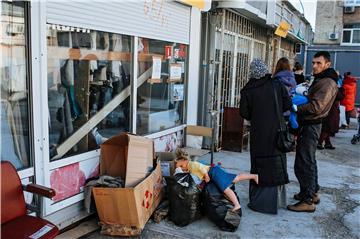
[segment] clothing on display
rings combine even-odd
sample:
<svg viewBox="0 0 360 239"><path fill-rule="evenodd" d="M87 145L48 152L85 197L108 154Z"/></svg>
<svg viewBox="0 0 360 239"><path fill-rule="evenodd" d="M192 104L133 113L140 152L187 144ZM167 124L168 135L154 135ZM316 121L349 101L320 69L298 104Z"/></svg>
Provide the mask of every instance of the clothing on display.
<svg viewBox="0 0 360 239"><path fill-rule="evenodd" d="M48 95L49 96L48 101L50 117L49 134L49 144L52 149L50 152L50 157L56 156L56 146L60 144L66 140L74 131L73 121L72 119L69 99L68 96L67 91L64 87L60 85L57 91L51 90ZM77 151L77 146L75 146L71 149L75 152Z"/></svg>
<svg viewBox="0 0 360 239"><path fill-rule="evenodd" d="M80 117L82 114L82 110L79 105L77 101L76 102L74 83L75 85L74 78L74 64L73 60L65 60L61 68L61 83L66 89L68 94L71 112L71 115L73 119Z"/></svg>
<svg viewBox="0 0 360 239"><path fill-rule="evenodd" d="M88 135L78 134L77 131L116 97L130 84L130 70L131 64L121 59L115 60L105 57L104 52L112 52L117 53L130 52L131 46L130 37L115 34L96 31L89 32L62 32L51 34L48 43L51 50L68 51L69 54L68 59L59 57L56 55L49 56L48 75L49 89L48 87L50 120L49 121L50 155L53 158L58 155L57 148L67 148L66 156L85 152L97 148L101 141L90 130ZM123 130L128 130L130 115L130 101L126 99L111 112L107 112L100 123L91 127L100 130L96 133L109 137ZM94 53L89 54L90 59L82 55L82 50L90 50ZM75 55L70 55L72 49L79 49L80 53L79 58ZM76 142L72 142L67 140L70 136L75 138ZM63 155L60 150L59 154ZM114 54L115 57L119 56Z"/></svg>

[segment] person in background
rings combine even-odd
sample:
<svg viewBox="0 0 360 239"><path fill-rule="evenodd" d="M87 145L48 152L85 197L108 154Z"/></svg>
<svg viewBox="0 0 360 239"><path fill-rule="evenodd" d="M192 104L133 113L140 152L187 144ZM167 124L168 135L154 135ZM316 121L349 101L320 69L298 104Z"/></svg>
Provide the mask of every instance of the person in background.
<svg viewBox="0 0 360 239"><path fill-rule="evenodd" d="M276 65L275 70L273 74L273 78L278 80L285 86L288 91L289 96L291 96L293 91L295 91L296 85L294 74L291 70L290 61L285 57L281 57L278 61ZM290 111L288 111L283 113L284 116L286 121L289 121Z"/></svg>
<svg viewBox="0 0 360 239"><path fill-rule="evenodd" d="M343 89L345 97L344 98L341 102L341 105L345 106L345 110L346 120L347 125L349 126L350 122L350 118L351 114L354 109L355 100L356 90L356 78L352 76L351 77L351 72L347 72L346 74L345 72L343 83Z"/></svg>
<svg viewBox="0 0 360 239"><path fill-rule="evenodd" d="M341 88L343 84L343 77L340 73L340 71L336 71L336 73L337 73L339 77L338 82L338 88Z"/></svg>
<svg viewBox="0 0 360 239"><path fill-rule="evenodd" d="M278 79L273 79L269 73L267 65L260 59L254 59L250 65L249 75L250 79L241 91L240 106L240 113L243 118L251 122L250 133L250 146L251 174L259 174L259 185L250 180L249 195L249 202L248 207L257 212L276 214L278 210L278 196L280 190L280 199L283 194L285 199L285 184L289 183L286 154L281 152L276 146L275 142L277 137L280 123L279 118L276 112L275 91L278 99L278 107L282 113L291 109L292 105L288 90Z"/></svg>
<svg viewBox="0 0 360 239"><path fill-rule="evenodd" d="M296 86L297 82L296 84L294 73L291 70L290 61L285 57L283 57L279 59L276 65L275 70L273 76L273 78L277 79L288 89L289 97L291 94L291 92L295 90Z"/></svg>
<svg viewBox="0 0 360 239"><path fill-rule="evenodd" d="M337 84L338 80L338 76L334 69L329 67L331 66L330 53L326 51L319 51L314 56L312 62L314 79L309 89L308 94L309 102L297 107L299 127L299 133L297 140L296 152L294 170L295 175L299 182L300 188L300 192L294 195L294 199L299 200L299 202L293 205L288 205L288 210L299 212L314 212L316 208L315 204L320 202L318 191L319 190L318 179L318 174L316 158L316 148L320 134L322 121L328 114L336 97L338 89Z"/></svg>
<svg viewBox="0 0 360 239"><path fill-rule="evenodd" d="M338 82L338 92L334 102L331 108L327 117L323 119L321 132L317 147L319 150L328 149L334 150L335 148L332 144L330 140L330 136L335 136L335 135L339 130L340 116L340 112L339 105L340 107L340 102L344 97L342 86L342 79L340 74L339 71L336 71L339 77ZM325 140L325 145L323 145L323 144Z"/></svg>
<svg viewBox="0 0 360 239"><path fill-rule="evenodd" d="M302 83L305 82L305 78L303 73L303 69L302 65L298 62L297 61L294 65L293 71L294 71L295 78L296 82L297 85Z"/></svg>

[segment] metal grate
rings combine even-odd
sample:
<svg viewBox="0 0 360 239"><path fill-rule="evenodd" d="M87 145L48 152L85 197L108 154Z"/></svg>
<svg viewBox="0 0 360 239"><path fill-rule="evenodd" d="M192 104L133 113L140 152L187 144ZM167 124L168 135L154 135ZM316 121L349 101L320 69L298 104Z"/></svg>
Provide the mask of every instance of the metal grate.
<svg viewBox="0 0 360 239"><path fill-rule="evenodd" d="M218 145L221 145L222 133L222 129L224 117L223 113L225 107L239 107L240 103L240 91L248 81L248 73L250 61L255 58L259 58L265 60L266 50L266 29L238 14L231 11L222 9L222 12L218 11L213 13L217 18L215 26L215 63L214 82L212 91L215 98L213 105L213 109L219 111L217 133ZM219 71L221 71L219 80Z"/></svg>
<svg viewBox="0 0 360 239"><path fill-rule="evenodd" d="M225 30L238 34L242 35L265 42L266 40L266 28L263 27L238 14L230 10L226 10L225 13L226 14L225 21Z"/></svg>

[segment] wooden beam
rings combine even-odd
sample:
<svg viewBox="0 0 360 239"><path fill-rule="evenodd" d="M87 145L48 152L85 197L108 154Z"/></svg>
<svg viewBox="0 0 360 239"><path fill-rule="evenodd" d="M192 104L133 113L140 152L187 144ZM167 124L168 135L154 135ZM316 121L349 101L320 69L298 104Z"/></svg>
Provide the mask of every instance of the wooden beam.
<svg viewBox="0 0 360 239"><path fill-rule="evenodd" d="M131 52L119 52L99 50L80 49L64 47L48 47L48 59L59 59L82 60L98 60L121 61L126 61L131 62ZM139 53L138 58L139 62L152 62L152 56L160 57L163 61L165 59L163 55L153 54Z"/></svg>
<svg viewBox="0 0 360 239"><path fill-rule="evenodd" d="M61 144L57 148L57 155L52 158L51 160L59 159L63 156L74 146L94 128L98 124L109 114L125 100L131 93L131 87L130 85L127 87L100 110L100 111L91 118L82 126L74 133ZM151 77L152 67L151 67L143 73L138 79L137 88L142 85L145 81Z"/></svg>

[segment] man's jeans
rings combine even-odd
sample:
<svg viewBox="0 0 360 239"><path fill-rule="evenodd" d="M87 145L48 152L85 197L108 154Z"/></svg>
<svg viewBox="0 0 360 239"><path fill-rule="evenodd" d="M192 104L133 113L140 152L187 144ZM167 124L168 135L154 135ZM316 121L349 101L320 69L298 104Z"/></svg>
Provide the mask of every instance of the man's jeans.
<svg viewBox="0 0 360 239"><path fill-rule="evenodd" d="M304 199L302 200L310 202L314 194L319 190L318 179L317 165L315 157L316 148L321 130L321 123L317 124L301 126L297 141L296 153L294 169L295 173L300 185L300 196Z"/></svg>

